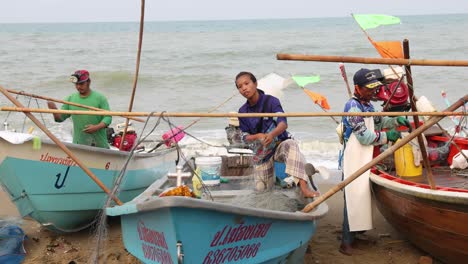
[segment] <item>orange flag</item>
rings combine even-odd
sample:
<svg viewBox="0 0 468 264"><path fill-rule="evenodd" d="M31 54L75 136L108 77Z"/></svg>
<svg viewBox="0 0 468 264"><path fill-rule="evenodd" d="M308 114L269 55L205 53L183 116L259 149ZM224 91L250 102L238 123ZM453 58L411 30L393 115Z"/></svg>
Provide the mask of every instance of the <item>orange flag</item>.
<svg viewBox="0 0 468 264"><path fill-rule="evenodd" d="M320 94L312 92L312 91L305 89L303 89L306 94L315 102L313 103L319 104L323 109L330 110L330 107L327 101L327 98L324 96Z"/></svg>
<svg viewBox="0 0 468 264"><path fill-rule="evenodd" d="M401 43L398 41L392 41L374 42L372 39L368 38L372 41L371 42L378 52L383 58L404 58Z"/></svg>

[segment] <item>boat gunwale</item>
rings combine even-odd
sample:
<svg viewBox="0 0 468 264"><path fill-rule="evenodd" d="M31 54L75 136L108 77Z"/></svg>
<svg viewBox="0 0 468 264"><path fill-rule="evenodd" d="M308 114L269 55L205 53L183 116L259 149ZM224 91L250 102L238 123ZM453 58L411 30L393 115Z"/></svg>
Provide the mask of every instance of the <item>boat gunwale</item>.
<svg viewBox="0 0 468 264"><path fill-rule="evenodd" d="M401 182L394 181L387 178L382 177L381 175L389 176L396 179L400 179L399 178L383 172L377 170L373 170L370 174L370 180L374 183L386 188L405 194L411 195L419 198L428 199L441 202L453 203L457 204L468 205L468 192L464 192L442 189L433 190L429 188L425 188L420 186L414 186ZM419 185L425 185L424 183ZM380 175L376 173L381 173Z"/></svg>
<svg viewBox="0 0 468 264"><path fill-rule="evenodd" d="M162 197L154 196L146 200L135 204L130 201L122 206L116 206L112 208L108 208L107 212L111 215L118 215L127 214L148 212L160 209L179 207L195 209L204 209L217 211L225 213L234 214L264 218L272 218L280 220L307 221L313 221L324 217L328 210L328 206L326 203L322 203L317 209L308 213L304 213L300 211L292 212L285 212L266 209L247 207L238 206L230 204L194 198L182 197L178 196ZM117 213L118 207L122 207L123 210L126 205L132 205L134 210ZM109 212L113 210L113 214Z"/></svg>
<svg viewBox="0 0 468 264"><path fill-rule="evenodd" d="M69 142L61 142L72 151L75 150L89 151L108 155L117 156L128 156L130 152L125 151L121 151L117 149L110 149L95 147L94 146L82 145ZM134 152L134 158L144 158L157 156L166 154L167 152L171 152L176 150L175 146L170 148L162 148L158 150L154 151L150 153L146 152ZM46 138L41 140L41 145L50 145L59 148L52 140ZM11 143L4 139L0 137L0 144L8 144L14 147L20 145L25 144L30 141L28 141L18 144Z"/></svg>

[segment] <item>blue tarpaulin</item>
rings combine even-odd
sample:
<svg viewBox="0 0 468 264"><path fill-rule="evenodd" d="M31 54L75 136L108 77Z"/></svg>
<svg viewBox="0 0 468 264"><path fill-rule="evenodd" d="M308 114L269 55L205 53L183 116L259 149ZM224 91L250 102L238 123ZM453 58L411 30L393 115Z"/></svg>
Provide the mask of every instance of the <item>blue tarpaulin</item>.
<svg viewBox="0 0 468 264"><path fill-rule="evenodd" d="M0 221L0 263L5 264L17 264L22 262L24 258L26 253L24 249L23 243L25 238L25 235L22 229L18 226L5 221Z"/></svg>

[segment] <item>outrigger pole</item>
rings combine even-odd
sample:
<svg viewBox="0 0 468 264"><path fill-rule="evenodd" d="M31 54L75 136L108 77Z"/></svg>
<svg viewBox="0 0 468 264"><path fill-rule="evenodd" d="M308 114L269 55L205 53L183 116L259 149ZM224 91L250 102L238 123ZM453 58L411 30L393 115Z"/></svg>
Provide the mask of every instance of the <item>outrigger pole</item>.
<svg viewBox="0 0 468 264"><path fill-rule="evenodd" d="M105 114L111 116L151 116L178 117L214 117L218 118L227 117L317 117L340 116L363 116L367 117L374 116L400 116L404 115L409 116L436 116L440 117L451 116L468 116L468 112L455 112L451 111L449 112L445 111L439 112L301 112L279 113L217 113L195 112L122 112L110 111ZM75 115L102 115L102 113L95 111L73 110L48 109L40 108L10 107L5 106L0 108L0 111L24 112L45 113L55 113Z"/></svg>
<svg viewBox="0 0 468 264"><path fill-rule="evenodd" d="M66 153L71 159L75 161L80 168L96 183L100 188L110 196L111 194L110 190L83 164L73 153L71 150L70 150L56 137L32 114L28 111L23 111L25 115L39 127L46 135ZM21 103L9 94L7 90L0 85L0 92L4 94L11 102L19 107L23 107ZM119 205L123 204L117 197L112 195L112 199ZM84 112L90 112L89 110ZM101 112L97 114L102 114Z"/></svg>
<svg viewBox="0 0 468 264"><path fill-rule="evenodd" d="M452 60L439 60L417 59L402 59L380 58L353 57L347 56L314 55L297 54L277 54L277 59L280 60L308 61L334 62L370 64L398 65L426 66L443 66L464 67L468 66L468 61Z"/></svg>
<svg viewBox="0 0 468 264"><path fill-rule="evenodd" d="M7 91L14 94L21 95L34 98L46 100L69 105L75 106L95 111L100 111L107 112L110 110L106 110L90 106L80 104L62 100L56 99L49 97L42 96L28 93L21 91L17 91L9 89L5 89ZM129 117L129 119L140 122L145 122L145 120L138 118L133 117Z"/></svg>
<svg viewBox="0 0 468 264"><path fill-rule="evenodd" d="M428 121L408 135L397 142L392 146L355 172L343 181L333 187L324 194L320 196L314 201L305 206L305 207L302 211L306 213L311 211L319 205L337 192L345 187L365 172L386 158L391 155L398 149L409 142L414 138L422 134L422 133L445 117L439 116L437 117L431 117ZM443 111L453 111L458 108L465 104L468 100L468 95L466 95L460 99L445 110Z"/></svg>

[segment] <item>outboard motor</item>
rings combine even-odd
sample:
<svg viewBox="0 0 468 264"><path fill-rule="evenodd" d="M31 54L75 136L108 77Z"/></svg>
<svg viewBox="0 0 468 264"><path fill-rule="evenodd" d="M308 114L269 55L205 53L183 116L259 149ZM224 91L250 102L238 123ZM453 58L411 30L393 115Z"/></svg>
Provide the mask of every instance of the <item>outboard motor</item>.
<svg viewBox="0 0 468 264"><path fill-rule="evenodd" d="M405 76L402 71L401 67L394 69L401 77L399 79L391 70L391 74L384 74L378 69L373 70L379 78L379 79L384 85L378 87L375 95L373 100L378 101L383 101L383 111L407 111L410 109L409 96L409 89L404 80Z"/></svg>

